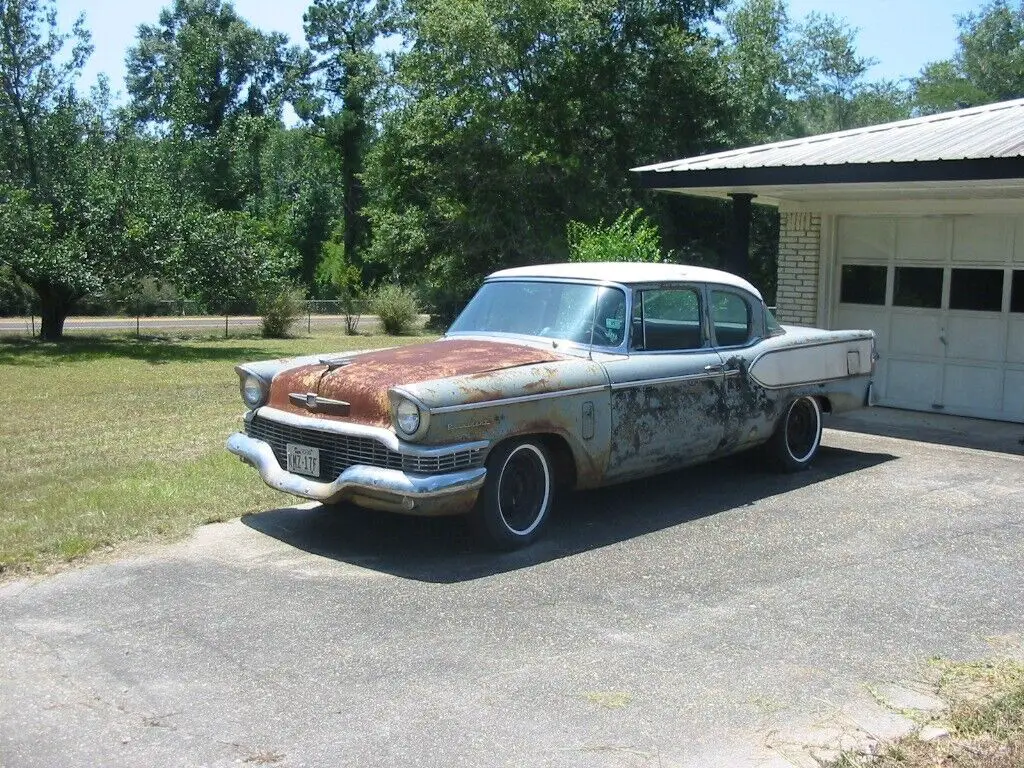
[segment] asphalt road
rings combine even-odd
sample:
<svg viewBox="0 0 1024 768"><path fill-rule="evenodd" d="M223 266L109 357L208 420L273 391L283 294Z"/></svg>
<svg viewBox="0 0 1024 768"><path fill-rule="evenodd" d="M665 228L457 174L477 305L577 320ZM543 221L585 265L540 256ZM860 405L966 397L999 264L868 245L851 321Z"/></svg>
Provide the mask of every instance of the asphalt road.
<svg viewBox="0 0 1024 768"><path fill-rule="evenodd" d="M698 766L813 765L804 744L897 732L908 722L878 705L870 691L915 680L929 656L964 658L1020 646L1024 607L1024 457L828 430L822 455L809 472L780 478L737 459L564 500L544 542L525 552L495 557L472 550L460 521L403 518L351 510L279 509L203 528L188 541L127 559L0 587L0 763L7 768L30 766Z"/></svg>

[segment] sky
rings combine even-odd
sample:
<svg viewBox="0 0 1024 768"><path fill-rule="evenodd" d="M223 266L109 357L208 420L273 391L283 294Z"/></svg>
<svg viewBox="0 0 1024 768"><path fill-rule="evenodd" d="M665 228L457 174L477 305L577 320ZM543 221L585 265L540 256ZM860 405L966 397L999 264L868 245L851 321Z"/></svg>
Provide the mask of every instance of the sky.
<svg viewBox="0 0 1024 768"><path fill-rule="evenodd" d="M980 9L983 3L969 0L788 0L790 16L796 20L813 11L841 16L859 30L858 53L879 62L868 72L871 79L900 79L916 75L925 63L950 57L955 49L957 28L954 17ZM57 0L59 24L66 30L80 13L86 14L86 26L92 33L95 49L83 75L82 85L90 87L100 72L108 74L113 92L124 94L124 60L126 51L133 44L139 24L156 23L162 7L170 4L170 0ZM303 41L302 16L310 0L233 0L236 10L261 30L286 33L293 42Z"/></svg>

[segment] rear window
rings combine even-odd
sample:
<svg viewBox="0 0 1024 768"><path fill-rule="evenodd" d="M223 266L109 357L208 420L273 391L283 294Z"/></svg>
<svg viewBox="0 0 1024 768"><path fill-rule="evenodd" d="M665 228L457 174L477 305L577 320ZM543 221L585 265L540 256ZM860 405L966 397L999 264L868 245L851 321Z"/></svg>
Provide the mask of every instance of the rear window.
<svg viewBox="0 0 1024 768"><path fill-rule="evenodd" d="M711 318L717 346L740 346L746 344L753 334L753 318L750 304L739 294L729 291L713 290L711 294Z"/></svg>

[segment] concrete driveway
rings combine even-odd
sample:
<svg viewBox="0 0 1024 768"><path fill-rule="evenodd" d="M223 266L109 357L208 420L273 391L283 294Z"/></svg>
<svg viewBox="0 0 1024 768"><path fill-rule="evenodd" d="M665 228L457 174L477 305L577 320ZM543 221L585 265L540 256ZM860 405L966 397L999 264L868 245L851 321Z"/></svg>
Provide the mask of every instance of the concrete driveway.
<svg viewBox="0 0 1024 768"><path fill-rule="evenodd" d="M827 431L823 452L811 471L783 478L753 468L742 458L564 500L545 541L526 552L494 557L474 552L458 520L416 520L350 510L280 509L201 529L191 540L144 556L0 587L0 763L4 766L700 766L813 765L806 744L897 733L908 722L877 703L873 690L911 690L928 656L970 657L1018 647L1024 621L1024 457L845 432Z"/></svg>

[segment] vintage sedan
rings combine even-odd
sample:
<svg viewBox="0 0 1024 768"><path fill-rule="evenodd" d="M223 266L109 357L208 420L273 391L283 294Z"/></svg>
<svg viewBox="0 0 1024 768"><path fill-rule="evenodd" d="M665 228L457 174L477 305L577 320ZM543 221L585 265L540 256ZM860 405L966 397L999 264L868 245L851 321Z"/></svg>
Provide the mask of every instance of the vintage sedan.
<svg viewBox="0 0 1024 768"><path fill-rule="evenodd" d="M819 450L823 411L835 413L869 405L876 355L873 331L831 331L778 325L756 289L744 279L717 270L672 264L590 263L512 268L491 275L440 341L388 349L249 363L237 367L246 412L243 431L230 436L227 449L258 470L266 484L299 497L421 515L467 514L486 543L505 550L525 546L542 532L558 488L591 488L634 479L759 447L770 462L786 472L806 468Z"/></svg>

